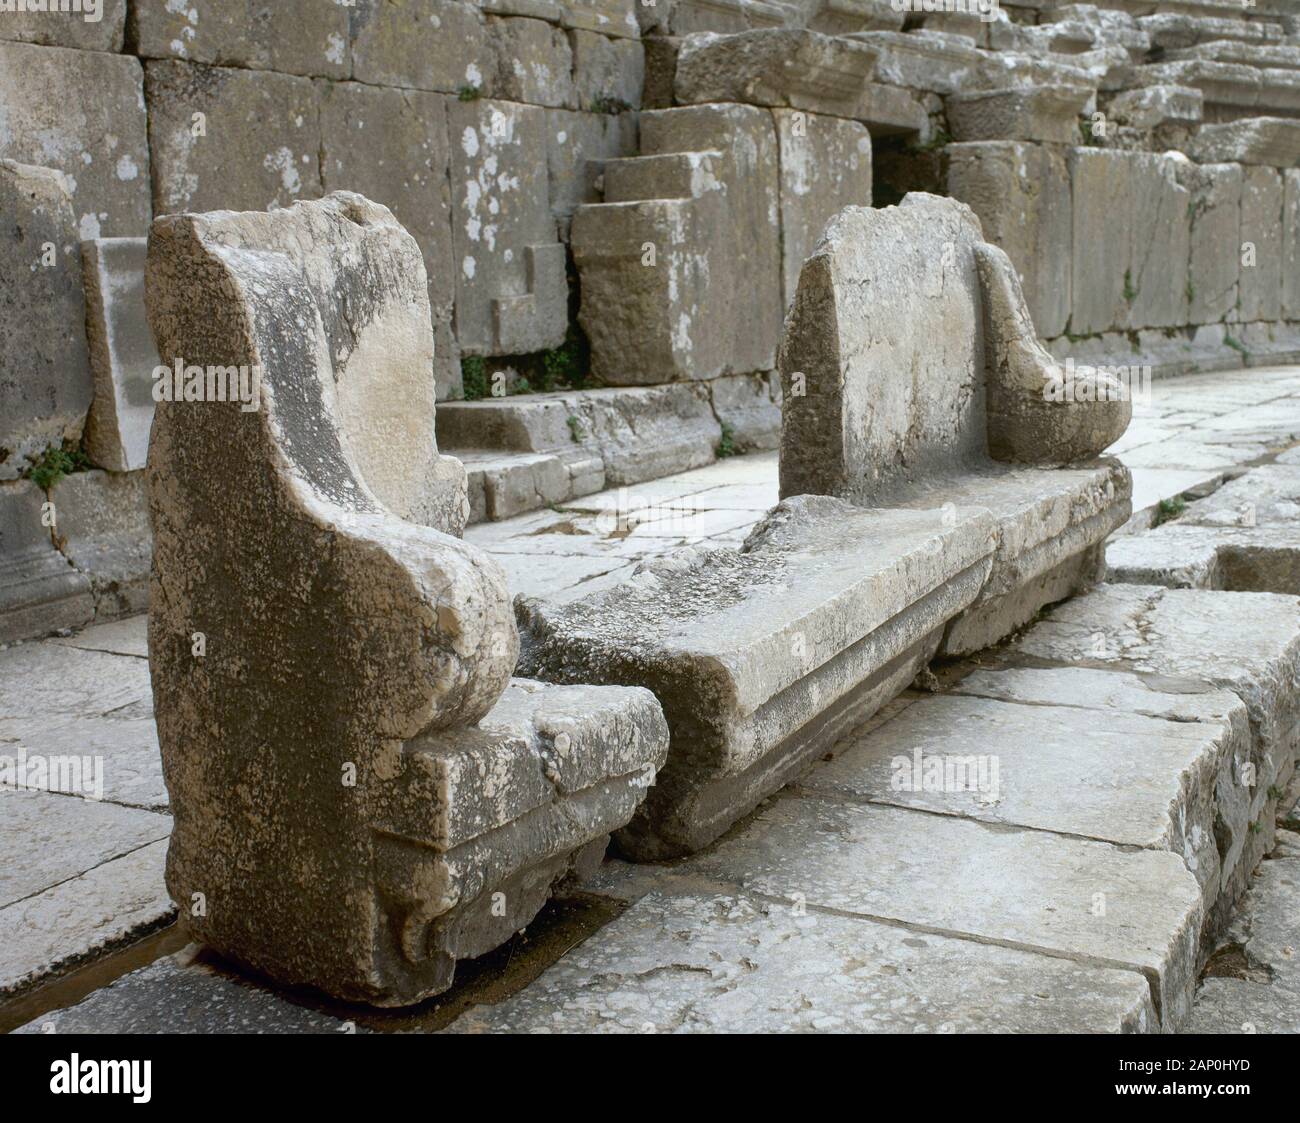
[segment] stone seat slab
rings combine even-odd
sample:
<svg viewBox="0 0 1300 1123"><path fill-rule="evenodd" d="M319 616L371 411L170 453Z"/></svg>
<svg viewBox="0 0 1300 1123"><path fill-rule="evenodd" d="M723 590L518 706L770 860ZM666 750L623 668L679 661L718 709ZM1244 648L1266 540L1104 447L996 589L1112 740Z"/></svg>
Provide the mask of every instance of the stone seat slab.
<svg viewBox="0 0 1300 1123"><path fill-rule="evenodd" d="M900 504L910 507L943 503L986 507L997 521L997 546L989 579L973 607L953 624L943 646L947 654L964 654L988 646L1030 619L1044 604L1060 599L1099 575L1099 551L1104 540L1127 520L1131 482L1127 471L1117 461L1107 460L1095 466L1057 469L993 466L980 471L915 481L900 494Z"/></svg>
<svg viewBox="0 0 1300 1123"><path fill-rule="evenodd" d="M985 510L866 510L826 497L799 497L779 505L738 550L680 551L650 562L619 587L564 606L522 598L516 605L526 635L520 668L549 681L598 681L650 687L663 703L672 738L669 761L649 795L646 809L618 839L626 851L652 857L701 847L779 786L837 732L900 692L933 652L942 625L973 600L988 574L993 522Z"/></svg>

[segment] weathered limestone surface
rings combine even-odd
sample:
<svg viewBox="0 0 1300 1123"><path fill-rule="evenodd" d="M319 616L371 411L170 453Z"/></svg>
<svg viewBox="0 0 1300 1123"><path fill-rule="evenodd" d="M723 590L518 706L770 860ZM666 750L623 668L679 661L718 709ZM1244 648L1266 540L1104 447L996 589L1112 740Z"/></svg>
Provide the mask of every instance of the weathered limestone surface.
<svg viewBox="0 0 1300 1123"><path fill-rule="evenodd" d="M461 386L459 354L452 331L455 260L452 247L450 190L448 180L449 150L444 97L436 94L379 88L352 82L328 84L322 91L320 105L321 181L324 191L350 190L388 206L398 220L414 236L423 254L434 323L434 369L439 401L460 396Z"/></svg>
<svg viewBox="0 0 1300 1123"><path fill-rule="evenodd" d="M605 202L577 208L571 230L573 252L582 282L581 322L591 341L593 374L608 385L650 384L772 369L781 320L781 249L776 233L782 219L776 131L770 113L746 105L698 105L641 114L641 157L608 161L605 167Z"/></svg>
<svg viewBox="0 0 1300 1123"><path fill-rule="evenodd" d="M100 0L98 11L83 2L81 12L58 12L58 0L48 5L55 11L5 11L0 22L0 39L92 51L117 52L122 49L127 11L127 0Z"/></svg>
<svg viewBox="0 0 1300 1123"><path fill-rule="evenodd" d="M16 480L48 446L79 438L92 396L85 333L81 329L85 316L81 264L73 211L66 178L55 170L0 160L0 212L7 216L0 239L0 405L0 480Z"/></svg>
<svg viewBox="0 0 1300 1123"><path fill-rule="evenodd" d="M1284 173L1284 202L1282 240L1282 315L1285 320L1300 321L1300 169L1290 169Z"/></svg>
<svg viewBox="0 0 1300 1123"><path fill-rule="evenodd" d="M596 185L604 171L606 161L636 155L637 147L636 115L627 113L605 114L549 110L546 116L550 206L563 240L568 242L570 219L579 204L599 202L602 196Z"/></svg>
<svg viewBox="0 0 1300 1123"><path fill-rule="evenodd" d="M999 140L1032 141L1071 144L1078 140L1078 118L1095 91L1085 87L1041 86L1019 89L983 90L954 94L946 99L945 106L953 135L957 141L967 142Z"/></svg>
<svg viewBox="0 0 1300 1123"><path fill-rule="evenodd" d="M0 533L3 537L3 553L0 557L0 642L13 642L88 622L94 616L94 600L87 577L73 568L54 545L51 528L46 524L46 495L33 482L23 481L0 483Z"/></svg>
<svg viewBox="0 0 1300 1123"><path fill-rule="evenodd" d="M948 194L970 206L980 220L986 239L1006 252L1018 272L1034 325L1042 338L1051 339L1063 333L1070 322L1073 230L1070 215L1070 179L1064 156L1044 146L1005 141L952 144L946 147Z"/></svg>
<svg viewBox="0 0 1300 1123"><path fill-rule="evenodd" d="M1177 180L1177 159L1153 154L1076 148L1070 154L1074 236L1071 330L1078 335L1118 328L1142 328L1172 326L1186 322L1188 265L1190 249L1189 191ZM1117 195L1130 200L1130 205L1119 209L1112 204Z"/></svg>
<svg viewBox="0 0 1300 1123"><path fill-rule="evenodd" d="M1290 168L1300 164L1300 121L1281 117L1260 117L1203 126L1192 143L1191 154L1202 163L1234 162L1249 165L1264 165L1276 168Z"/></svg>
<svg viewBox="0 0 1300 1123"><path fill-rule="evenodd" d="M569 33L572 41L574 98L573 103L578 109L605 111L641 108L645 74L644 48L639 40L628 38L612 38L586 30L574 30Z"/></svg>
<svg viewBox="0 0 1300 1123"><path fill-rule="evenodd" d="M467 518L463 467L453 458L439 455L435 439L435 382L432 374L433 350L426 276L419 248L403 234L386 209L340 192L329 206L293 209L290 214L218 212L199 227L221 237L224 244L254 253L293 254L304 244L315 247L299 267L316 307L329 345L333 406L350 450L370 490L396 515L458 536ZM351 305L333 296L354 270L370 280L363 304L376 318L372 323L361 319ZM186 364L208 365L199 356L181 354ZM152 290L151 300L170 300L161 290ZM150 315L157 336L157 320Z"/></svg>
<svg viewBox="0 0 1300 1123"><path fill-rule="evenodd" d="M487 33L484 11L478 4L449 0L356 0L352 21L352 77L363 83L453 93L465 88L478 90L485 96L493 96L497 57Z"/></svg>
<svg viewBox="0 0 1300 1123"><path fill-rule="evenodd" d="M85 757L102 759L102 796L105 801L150 811L166 812L168 799L162 776L153 712L143 616L124 621L92 626L75 637L20 645L4 653L0 664L5 680L0 696L4 717L0 719L0 754L14 758L21 749L31 758L80 758L84 764L80 772L47 772L52 790L84 796L99 783L84 768ZM85 815L92 821L97 803ZM112 853L126 852L125 844Z"/></svg>
<svg viewBox="0 0 1300 1123"><path fill-rule="evenodd" d="M1272 168L1252 166L1244 168L1241 213L1241 246L1238 257L1242 260L1239 285L1239 318L1245 322L1279 319L1281 312L1283 246L1280 231L1284 200L1282 175ZM1252 250L1254 264L1248 264L1246 255Z"/></svg>
<svg viewBox="0 0 1300 1123"><path fill-rule="evenodd" d="M1110 580L1172 587L1300 594L1300 468L1278 464L1260 466L1231 481L1209 497L1189 505L1176 521L1165 524L1148 534L1110 544L1106 553Z"/></svg>
<svg viewBox="0 0 1300 1123"><path fill-rule="evenodd" d="M94 465L116 472L127 472L145 468L154 407L152 375L160 363L144 307L144 273L147 245L146 238L94 239L82 244L82 261L86 303L86 332L95 391L86 420L84 445Z"/></svg>
<svg viewBox="0 0 1300 1123"><path fill-rule="evenodd" d="M937 511L864 511L823 496L788 500L772 512L739 550L683 551L644 565L635 577L614 589L562 607L538 599L519 602L520 619L529 633L521 665L525 672L556 681L604 681L648 686L662 702L674 742L669 762L632 825L617 836L622 850L643 860L678 855L702 847L787 781L845 730L897 694L931 657L944 623L972 601L987 576L992 526L987 513L961 508L949 521Z"/></svg>
<svg viewBox="0 0 1300 1123"><path fill-rule="evenodd" d="M1240 241L1243 170L1238 164L1180 165L1177 173L1191 192L1191 234L1188 271L1188 322L1199 324L1225 320L1235 313L1241 267Z"/></svg>
<svg viewBox="0 0 1300 1123"><path fill-rule="evenodd" d="M678 55L674 92L678 103L737 102L763 106L787 107L856 118L858 101L876 66L873 51L853 40L823 35L809 30L764 29L729 35L693 34L684 38Z"/></svg>
<svg viewBox="0 0 1300 1123"><path fill-rule="evenodd" d="M1258 867L1229 939L1240 946L1246 977L1216 976L1206 978L1198 990L1191 1017L1183 1032L1209 1034L1264 1033L1300 1033L1300 975L1294 922L1300 902L1300 835L1281 830L1278 837L1286 839L1266 862Z"/></svg>
<svg viewBox="0 0 1300 1123"><path fill-rule="evenodd" d="M564 341L568 323L568 297L564 247L558 242L548 200L546 111L539 107L489 100L448 103L453 244L456 264L456 335L461 350L468 354L524 354L556 347Z"/></svg>
<svg viewBox="0 0 1300 1123"><path fill-rule="evenodd" d="M721 878L764 897L852 915L919 926L942 936L963 936L1014 947L1048 950L1065 959L1092 966L1120 966L1147 974L1165 1026L1176 1025L1188 1010L1195 981L1197 938L1202 922L1201 890L1179 856L1156 850L1125 851L1106 843L1074 839L1035 830L994 831L982 824L904 809L787 797L760 812L745 830L691 861L683 871ZM1097 894L1103 894L1104 910L1096 908Z"/></svg>
<svg viewBox="0 0 1300 1123"><path fill-rule="evenodd" d="M320 3L315 0L206 0L202 3L149 3L131 5L132 36L140 57L188 59L195 62L339 79L351 76L349 17L357 4Z"/></svg>
<svg viewBox="0 0 1300 1123"><path fill-rule="evenodd" d="M0 936L6 951L0 974L0 998L18 997L41 982L132 943L170 924L176 917L176 906L168 899L162 877L167 844L162 840L146 844L32 895L0 908ZM152 816L161 823L164 836L168 822L164 816ZM7 802L15 797L11 792L3 797Z"/></svg>
<svg viewBox="0 0 1300 1123"><path fill-rule="evenodd" d="M272 215L184 215L158 221L151 236L148 282L151 321L165 359L180 353L196 364L261 364L259 410L218 402L162 403L151 444L151 499L155 544L149 642L160 743L177 824L168 854L167 887L176 901L205 901L190 930L224 955L284 982L383 1005L405 1005L451 985L456 960L488 951L532 919L557 881L599 859L609 831L627 822L665 756L666 734L659 708L646 691L550 687L511 679L518 643L501 570L480 552L439 529L408 521L384 503L383 463L365 458L358 403L371 396L432 395L426 280L418 247L383 207L343 193ZM233 798L250 766L263 777L251 799Z"/></svg>
<svg viewBox="0 0 1300 1123"><path fill-rule="evenodd" d="M1231 692L1211 691L1188 695L1161 691L1138 678L1079 668L976 673L957 687L961 694L923 698L884 724L846 739L836 747L836 759L801 782L807 790L989 822L1024 827L1178 854L1201 887L1207 916L1232 870L1223 871L1216 843L1215 817L1241 839L1248 827L1248 802L1234 776L1235 762L1250 754L1250 734L1245 706ZM1128 709L1133 700L1147 713Z"/></svg>
<svg viewBox="0 0 1300 1123"><path fill-rule="evenodd" d="M105 620L142 611L147 607L151 545L143 472L115 473L93 471L69 475L57 483L49 493L57 518L55 537L62 553L75 568L88 576L95 599L96 619Z"/></svg>
<svg viewBox="0 0 1300 1123"><path fill-rule="evenodd" d="M496 73L488 79L487 86L496 98L548 107L573 108L578 104L574 81L575 55L565 31L538 19L487 17L487 34L495 55Z"/></svg>
<svg viewBox="0 0 1300 1123"><path fill-rule="evenodd" d="M776 109L771 112L775 121L780 155L780 241L782 257L782 303L787 309L794 296L802 263L811 254L829 219L845 205L871 206L872 196L871 136L860 123L796 110Z"/></svg>
<svg viewBox="0 0 1300 1123"><path fill-rule="evenodd" d="M998 460L1046 463L1069 463L1096 455L1117 440L1127 427L1133 410L1129 390L1109 374L1098 374L1091 385L1067 387L1059 366L1039 343L1014 268L1008 256L996 246L981 243L973 247L984 307L983 326L984 332L989 452Z"/></svg>
<svg viewBox="0 0 1300 1123"><path fill-rule="evenodd" d="M997 1032L1131 1032L1156 1023L1147 985L1138 973L1096 967L941 935L913 933L869 921L816 911L797 916L788 905L702 890L693 894L648 893L620 917L575 949L521 993L497 1005L477 1007L453 1023L452 1033ZM60 1032L85 1022L60 1016Z"/></svg>
<svg viewBox="0 0 1300 1123"><path fill-rule="evenodd" d="M1015 651L1037 659L1131 670L1140 674L1195 680L1234 692L1245 704L1251 720L1252 742L1248 760L1237 759L1236 781L1246 790L1249 806L1245 832L1230 831L1217 842L1229 877L1220 894L1220 907L1226 907L1238 896L1248 874L1274 842L1274 815L1280 793L1292 776L1300 730L1297 684L1300 679L1300 602L1295 597L1264 593L1169 589L1138 585L1107 585L1057 607L1018 642Z"/></svg>
<svg viewBox="0 0 1300 1123"><path fill-rule="evenodd" d="M160 214L219 209L261 209L283 207L321 195L319 164L321 141L317 90L310 79L269 72L205 66L179 61L149 61L145 74L145 93L149 108L149 135L152 158L154 210Z"/></svg>
<svg viewBox="0 0 1300 1123"><path fill-rule="evenodd" d="M9 112L0 123L0 156L23 163L55 168L67 175L79 238L138 236L145 234L151 217L150 185L150 152L146 139L146 115L142 89L143 73L139 61L127 55L0 42L0 105L23 107L22 112Z"/></svg>
<svg viewBox="0 0 1300 1123"><path fill-rule="evenodd" d="M914 193L895 209L846 208L830 225L817 251L804 265L781 356L784 404L782 494L831 493L864 505L929 477L958 474L988 455L1053 464L1098 452L1123 431L1132 408L1130 402L1051 402L1044 400L1044 366L1051 362L1037 344L1006 256L984 244L977 219L966 206ZM1045 428L1024 436L1010 432L1017 414L1040 417ZM977 252L988 255L987 280L980 277Z"/></svg>

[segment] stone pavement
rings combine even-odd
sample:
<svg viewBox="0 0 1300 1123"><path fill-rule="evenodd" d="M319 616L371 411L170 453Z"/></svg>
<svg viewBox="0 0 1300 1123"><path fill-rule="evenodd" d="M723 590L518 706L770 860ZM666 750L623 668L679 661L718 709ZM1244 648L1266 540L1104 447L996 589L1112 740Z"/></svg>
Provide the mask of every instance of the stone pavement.
<svg viewBox="0 0 1300 1123"><path fill-rule="evenodd" d="M236 1031L375 1029L690 1031L708 1029L1150 1030L1178 1025L1216 1031L1296 1029L1300 845L1286 831L1259 870L1192 1007L1196 938L1224 878L1209 791L1252 733L1228 679L1194 693L1110 671L1102 676L1059 647L1062 624L1010 652L1026 665L979 671L938 696L911 691L839 744L828 760L698 857L667 866L629 866L611 859L579 898L551 906L526 934L436 1002L403 1014L378 1014L274 995L189 952L134 971L63 1012L46 1013L85 994L66 985L79 971L151 939L175 918L160 877L169 826L153 722L142 617L0 651L0 756L45 758L59 774L49 790L3 793L5 843L28 856L0 879L0 1026L36 1016L35 1028ZM515 592L568 598L625 579L639 561L690 543L737 544L777 499L776 455L744 457L500 523L471 527L466 536L502 561ZM1196 497L1300 441L1300 367L1188 376L1159 383L1116 449L1135 472L1133 533L1169 517L1186 497ZM899 758L942 753L959 728L963 754L994 744L1000 774L959 792L895 784ZM1297 827L1289 799L1269 797L1266 811ZM1249 839L1263 804L1233 810ZM55 758L89 758L80 773Z"/></svg>

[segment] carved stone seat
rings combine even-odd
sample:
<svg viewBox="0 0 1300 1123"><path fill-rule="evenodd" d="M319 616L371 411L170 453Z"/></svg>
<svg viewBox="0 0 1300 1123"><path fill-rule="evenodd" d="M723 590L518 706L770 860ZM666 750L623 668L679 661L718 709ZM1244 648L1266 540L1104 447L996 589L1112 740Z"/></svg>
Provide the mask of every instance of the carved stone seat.
<svg viewBox="0 0 1300 1123"><path fill-rule="evenodd" d="M149 646L159 738L175 822L167 860L167 884L196 940L279 981L381 1005L408 1004L450 986L456 960L485 953L531 921L557 881L601 858L609 832L627 822L665 757L667 733L659 706L646 690L511 681L519 645L504 577L495 562L458 538L465 512L463 468L438 454L433 438L433 340L425 270L418 246L386 209L356 195L340 194L268 214L177 215L155 221L148 246L147 304L162 359L188 368L258 367L254 401L184 400L159 403L149 457L154 551Z"/></svg>
<svg viewBox="0 0 1300 1123"><path fill-rule="evenodd" d="M525 631L521 667L545 679L647 685L663 704L672 737L668 765L632 824L615 838L633 858L662 859L707 845L839 737L903 689L937 652L969 650L994 642L1097 575L1104 537L1129 517L1130 477L1119 463L1092 459L1123 433L1132 410L1113 379L1100 378L1089 401L1061 395L1059 373L1038 342L1006 254L983 241L977 218L960 202L912 194L898 208L847 208L834 217L802 272L779 356L784 386L781 502L739 550L683 551L647 564L627 583L567 604L522 599L517 608Z"/></svg>

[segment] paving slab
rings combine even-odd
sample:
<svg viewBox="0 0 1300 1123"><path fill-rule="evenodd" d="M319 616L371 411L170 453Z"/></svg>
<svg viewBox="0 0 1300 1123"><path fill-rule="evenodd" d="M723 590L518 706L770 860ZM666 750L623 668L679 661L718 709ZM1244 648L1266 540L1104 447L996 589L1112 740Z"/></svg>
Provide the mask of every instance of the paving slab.
<svg viewBox="0 0 1300 1123"><path fill-rule="evenodd" d="M1031 828L1178 854L1201 885L1208 911L1220 890L1220 857L1216 847L1215 818L1232 818L1233 807L1220 804L1219 787L1232 797L1234 756L1250 752L1244 706L1231 695L1221 695L1225 710L1234 702L1238 721L1212 725L1092 708L958 696L937 696L921 700L882 725L848 736L835 747L835 759L803 779L798 786L824 795L911 808L986 822ZM1066 699L1091 687L1089 678L1072 684L1063 673L1052 677ZM1236 799L1236 834L1246 831L1246 799Z"/></svg>
<svg viewBox="0 0 1300 1123"><path fill-rule="evenodd" d="M73 635L54 638L51 642L57 645L118 655L128 655L148 659L147 614L140 614L109 623L92 625Z"/></svg>
<svg viewBox="0 0 1300 1123"><path fill-rule="evenodd" d="M1156 1021L1146 981L1136 972L1086 966L1018 950L939 936L811 910L796 915L789 906L727 894L671 895L652 893L562 959L523 991L498 1005L477 1007L453 1023L449 1033L542 1033L1111 1032L1150 1029Z"/></svg>
<svg viewBox="0 0 1300 1123"><path fill-rule="evenodd" d="M164 886L163 871L168 843L157 840L38 893L0 908L0 1000L15 997L38 983L130 943L170 923L176 912Z"/></svg>
<svg viewBox="0 0 1300 1123"><path fill-rule="evenodd" d="M1199 498L1212 491L1222 483L1224 473L1217 471L1200 471L1154 468L1135 468L1129 465L1133 481L1132 514L1128 522L1116 532L1117 536L1139 533L1152 527L1160 514L1162 504L1171 501ZM1127 463L1127 459L1121 454L1119 458Z"/></svg>
<svg viewBox="0 0 1300 1123"><path fill-rule="evenodd" d="M1192 1015L1183 1031L1191 1033L1300 1033L1300 919L1300 855L1266 861L1258 869L1235 926L1248 973L1247 978L1213 977L1205 979L1196 995Z"/></svg>
<svg viewBox="0 0 1300 1123"><path fill-rule="evenodd" d="M139 659L111 655L100 651L80 650L59 644L39 642L19 645L0 652L0 719L6 722L27 720L48 721L53 714L63 717L101 715L148 697L150 686L147 663Z"/></svg>
<svg viewBox="0 0 1300 1123"><path fill-rule="evenodd" d="M6 832L16 849L21 838L23 861L7 863L0 873L0 908L7 908L87 873L120 856L167 837L172 829L169 817L43 790L16 790L7 783L0 790Z"/></svg>
<svg viewBox="0 0 1300 1123"><path fill-rule="evenodd" d="M49 1033L78 1034L238 1034L366 1032L335 1017L290 1002L266 988L235 977L194 958L197 950L194 946L121 977L72 1007L46 1014L13 1031L20 1034Z"/></svg>
<svg viewBox="0 0 1300 1123"><path fill-rule="evenodd" d="M758 813L743 830L723 840L714 851L683 864L686 870L726 880L760 896L903 924L914 929L1042 952L1092 966L1121 967L1144 973L1159 999L1164 1024L1176 1024L1186 1014L1195 980L1196 938L1202 919L1201 891L1179 857L1162 851L1125 851L1105 843L1066 838L1041 831L1011 829L894 807L849 805L816 798L783 797Z"/></svg>

